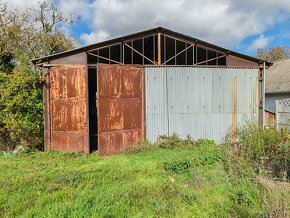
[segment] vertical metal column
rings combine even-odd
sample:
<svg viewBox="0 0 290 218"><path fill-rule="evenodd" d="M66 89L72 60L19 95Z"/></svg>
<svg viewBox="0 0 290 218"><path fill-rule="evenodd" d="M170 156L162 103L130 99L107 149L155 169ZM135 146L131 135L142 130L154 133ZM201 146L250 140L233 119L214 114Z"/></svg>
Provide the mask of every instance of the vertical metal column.
<svg viewBox="0 0 290 218"><path fill-rule="evenodd" d="M263 64L263 71L262 76L263 78L262 85L263 83L262 88L262 106L263 104L262 113L262 118L261 116L262 122L262 126L264 129L265 125L265 87L266 79L266 75L265 70L266 72L265 63L264 61Z"/></svg>

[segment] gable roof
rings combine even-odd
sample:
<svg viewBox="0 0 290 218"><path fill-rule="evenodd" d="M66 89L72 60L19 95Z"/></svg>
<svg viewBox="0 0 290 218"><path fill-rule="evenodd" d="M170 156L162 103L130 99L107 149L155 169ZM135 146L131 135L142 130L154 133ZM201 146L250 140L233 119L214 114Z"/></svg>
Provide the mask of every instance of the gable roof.
<svg viewBox="0 0 290 218"><path fill-rule="evenodd" d="M265 92L268 93L282 93L289 92L290 94L290 58L286 59L284 59L276 62L275 61L273 65L270 69L266 70L266 81Z"/></svg>
<svg viewBox="0 0 290 218"><path fill-rule="evenodd" d="M84 52L101 47L129 40L134 39L138 37L143 37L152 35L158 33L162 33L181 38L182 39L190 41L193 43L197 43L204 46L235 56L254 62L259 63L265 62L266 66L270 66L273 64L272 63L250 56L230 50L210 43L194 38L190 36L186 35L161 27L151 29L147 30L124 36L105 41L89 45L75 49L43 57L42 57L32 60L33 64L41 63L72 55Z"/></svg>

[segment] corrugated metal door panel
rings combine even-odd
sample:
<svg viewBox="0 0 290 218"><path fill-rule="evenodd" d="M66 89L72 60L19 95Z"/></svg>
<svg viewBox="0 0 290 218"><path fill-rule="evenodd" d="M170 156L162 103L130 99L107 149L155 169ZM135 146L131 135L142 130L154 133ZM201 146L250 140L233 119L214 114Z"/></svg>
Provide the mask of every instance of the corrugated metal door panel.
<svg viewBox="0 0 290 218"><path fill-rule="evenodd" d="M75 66L58 67L54 67L50 68L50 115L51 125L50 129L51 133L51 149L59 151L68 151L72 152L79 151L84 151L85 153L89 153L88 133L88 100L87 93L88 87L87 74L87 70L86 66Z"/></svg>
<svg viewBox="0 0 290 218"><path fill-rule="evenodd" d="M257 119L258 115L258 96L257 69L237 69L215 68L174 67L150 67L145 68L146 78L146 101L147 131L149 140L154 141L161 134L169 134L176 133L184 138L189 134L195 139L204 138L215 139L219 144L225 141L226 135L234 129L246 119L253 117ZM149 109L153 101L156 108L162 107L162 115ZM158 127L155 125L158 119Z"/></svg>
<svg viewBox="0 0 290 218"><path fill-rule="evenodd" d="M144 140L145 131L144 124L145 124L144 119L145 114L144 110L144 76L142 67L103 64L99 64L97 68L98 106L98 154L101 155L108 155L114 153L120 153L129 146L138 142Z"/></svg>
<svg viewBox="0 0 290 218"><path fill-rule="evenodd" d="M146 91L146 126L149 126L148 128L146 127L146 133L148 140L152 141L156 140L158 136L168 134L168 127L167 102L166 79L166 68L158 68L158 71L154 68L147 68L146 71L145 87Z"/></svg>

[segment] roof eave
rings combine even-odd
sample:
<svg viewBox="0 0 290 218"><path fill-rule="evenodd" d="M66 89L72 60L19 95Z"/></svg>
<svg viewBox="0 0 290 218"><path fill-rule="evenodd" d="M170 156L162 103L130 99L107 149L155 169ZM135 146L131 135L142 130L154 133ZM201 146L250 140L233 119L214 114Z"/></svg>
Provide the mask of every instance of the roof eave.
<svg viewBox="0 0 290 218"><path fill-rule="evenodd" d="M288 91L274 91L272 92L266 91L265 94L270 94L268 95L275 94L290 94L290 90L286 90Z"/></svg>

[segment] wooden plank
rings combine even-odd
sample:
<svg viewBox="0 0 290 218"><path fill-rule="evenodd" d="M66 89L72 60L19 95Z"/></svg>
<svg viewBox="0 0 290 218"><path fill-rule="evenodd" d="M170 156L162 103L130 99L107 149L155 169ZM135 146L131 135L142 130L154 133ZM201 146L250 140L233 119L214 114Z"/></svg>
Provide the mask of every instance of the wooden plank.
<svg viewBox="0 0 290 218"><path fill-rule="evenodd" d="M206 63L213 60L221 58L227 56L225 55L218 57L207 60L197 63L197 65L199 65L203 63Z"/></svg>
<svg viewBox="0 0 290 218"><path fill-rule="evenodd" d="M86 52L94 52L94 51L109 47L111 47L115 46L119 44L121 45L121 43L119 42L117 43L111 44L104 46L89 50Z"/></svg>
<svg viewBox="0 0 290 218"><path fill-rule="evenodd" d="M91 53L87 53L90 55L98 57L109 61L110 63L110 61L113 62L118 63L116 64L121 64L123 63L113 60L112 60L108 58L98 55Z"/></svg>

